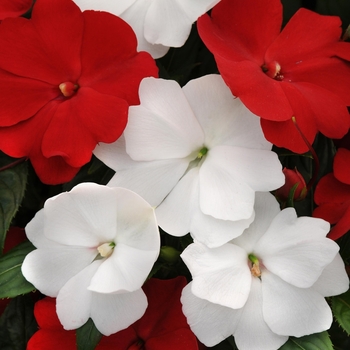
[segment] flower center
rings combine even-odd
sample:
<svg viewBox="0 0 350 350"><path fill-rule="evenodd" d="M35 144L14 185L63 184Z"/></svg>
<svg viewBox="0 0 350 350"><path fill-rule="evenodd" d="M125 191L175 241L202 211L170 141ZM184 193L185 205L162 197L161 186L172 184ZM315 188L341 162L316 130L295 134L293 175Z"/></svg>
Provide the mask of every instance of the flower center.
<svg viewBox="0 0 350 350"><path fill-rule="evenodd" d="M202 159L203 156L207 154L208 150L208 148L204 147L198 152L197 157L197 159Z"/></svg>
<svg viewBox="0 0 350 350"><path fill-rule="evenodd" d="M264 73L271 78L280 81L282 81L284 78L283 74L281 72L281 67L279 63L275 61L273 61L266 64L265 64L261 67Z"/></svg>
<svg viewBox="0 0 350 350"><path fill-rule="evenodd" d="M131 346L129 346L127 350L143 350L144 348L144 342L143 340L139 338L139 339L134 342Z"/></svg>
<svg viewBox="0 0 350 350"><path fill-rule="evenodd" d="M60 84L59 83L59 88L64 97L70 97L75 94L79 87L78 85L68 81L69 82L64 82Z"/></svg>
<svg viewBox="0 0 350 350"><path fill-rule="evenodd" d="M106 258L104 257L108 257L112 254L114 247L117 245L113 242L109 242L111 243L105 243L99 246L97 249L101 257Z"/></svg>
<svg viewBox="0 0 350 350"><path fill-rule="evenodd" d="M248 258L252 264L251 271L252 275L259 278L261 277L260 264L259 259L254 255L249 253Z"/></svg>

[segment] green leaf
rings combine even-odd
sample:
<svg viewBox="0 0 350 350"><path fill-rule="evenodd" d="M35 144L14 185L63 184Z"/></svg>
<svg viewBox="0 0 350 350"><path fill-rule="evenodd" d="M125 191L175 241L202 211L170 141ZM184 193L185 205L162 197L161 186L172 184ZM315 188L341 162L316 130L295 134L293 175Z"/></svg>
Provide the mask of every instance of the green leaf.
<svg viewBox="0 0 350 350"><path fill-rule="evenodd" d="M78 328L76 332L77 344L77 349L80 350L94 350L102 337L102 335L97 329L92 320L93 319L89 319L82 327Z"/></svg>
<svg viewBox="0 0 350 350"><path fill-rule="evenodd" d="M35 289L32 284L27 281L22 274L21 269L22 264L25 256L35 248L31 243L27 241L20 244L0 258L0 298L12 298L22 294L26 294Z"/></svg>
<svg viewBox="0 0 350 350"><path fill-rule="evenodd" d="M347 292L341 295L332 298L332 309L334 316L336 320L342 328L346 331L349 336L350 334L350 290L347 291Z"/></svg>
<svg viewBox="0 0 350 350"><path fill-rule="evenodd" d="M333 346L331 341L327 332L313 334L299 338L294 337L290 337L288 341L279 349L282 350L333 350Z"/></svg>
<svg viewBox="0 0 350 350"><path fill-rule="evenodd" d="M25 295L12 299L6 308L0 319L0 350L22 350L26 349L26 345L31 336L38 330L38 327L33 314L34 303L30 295Z"/></svg>
<svg viewBox="0 0 350 350"><path fill-rule="evenodd" d="M27 177L27 163L23 163L11 168L7 169L0 172L0 251L2 252L4 245L6 234L8 230L12 220L16 213L23 198L26 185Z"/></svg>

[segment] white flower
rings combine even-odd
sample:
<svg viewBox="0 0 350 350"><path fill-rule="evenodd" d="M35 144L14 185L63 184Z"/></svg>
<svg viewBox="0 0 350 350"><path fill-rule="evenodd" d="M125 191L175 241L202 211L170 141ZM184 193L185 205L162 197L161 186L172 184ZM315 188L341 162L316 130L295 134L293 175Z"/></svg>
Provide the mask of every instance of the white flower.
<svg viewBox="0 0 350 350"><path fill-rule="evenodd" d="M281 164L263 135L260 125L260 120L247 109L238 98L234 98L219 75L209 75L192 81L182 88L174 81L151 78L144 79L141 83L139 93L141 105L130 107L128 124L123 137L113 144L102 144L95 149L94 154L117 172L108 185L128 188L138 193L150 203L157 207L156 212L159 225L168 233L175 236L182 236L190 232L195 238L209 246L218 246L240 235L254 219L254 203L256 191L269 191L280 187L284 182Z"/></svg>
<svg viewBox="0 0 350 350"><path fill-rule="evenodd" d="M106 11L119 16L127 22L134 30L138 40L138 51L148 51L155 59L164 56L170 47L181 47L188 38L192 25L198 18L209 10L221 0L73 0L82 11L92 9Z"/></svg>
<svg viewBox="0 0 350 350"><path fill-rule="evenodd" d="M109 335L127 327L142 316L147 306L147 299L141 288L159 254L160 242L158 227L152 207L138 195L128 190L120 188L111 188L91 183L84 183L77 186L70 191L47 200L44 207L26 227L26 234L37 249L27 255L22 266L22 272L26 279L44 294L57 298L57 314L65 329L75 329L83 325L91 317L99 331L105 335Z"/></svg>
<svg viewBox="0 0 350 350"><path fill-rule="evenodd" d="M218 248L210 249L199 243L193 243L186 248L181 256L191 272L193 280L184 290L181 298L184 313L192 330L202 343L208 346L213 346L233 334L239 350L276 350L291 336L298 337L327 330L332 322L332 313L324 297L343 293L349 288L349 282L343 262L338 253L339 248L336 243L325 237L330 228L328 223L320 219L305 217L297 218L294 208L288 208L280 211L277 202L271 194L265 193L257 197L255 221L241 236Z"/></svg>

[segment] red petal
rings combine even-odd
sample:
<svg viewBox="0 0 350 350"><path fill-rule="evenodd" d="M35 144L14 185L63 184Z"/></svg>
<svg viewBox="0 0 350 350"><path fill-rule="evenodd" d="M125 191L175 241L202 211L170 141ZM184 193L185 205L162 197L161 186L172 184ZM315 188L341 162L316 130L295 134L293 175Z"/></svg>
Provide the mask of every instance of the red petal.
<svg viewBox="0 0 350 350"><path fill-rule="evenodd" d="M334 224L338 222L344 214L348 206L349 205L343 206L345 205L340 205L337 203L325 203L316 208L313 212L312 216L317 218L321 218L327 221L332 224Z"/></svg>
<svg viewBox="0 0 350 350"><path fill-rule="evenodd" d="M289 119L293 116L293 111L284 91L282 87L282 83L268 77L259 66L252 62L248 61L243 61L238 63L234 63L217 56L217 63L221 74L226 83L230 88L233 94L241 99L244 104L255 114L264 119L278 121L283 121Z"/></svg>
<svg viewBox="0 0 350 350"><path fill-rule="evenodd" d="M34 0L1 0L0 5L0 20L1 20L8 17L16 17L21 15L28 11L32 5L33 1Z"/></svg>
<svg viewBox="0 0 350 350"><path fill-rule="evenodd" d="M0 106L0 126L9 126L32 117L36 113L47 103L58 96L59 92L58 87L46 83L39 80L34 80L16 76L5 71L0 70Z"/></svg>
<svg viewBox="0 0 350 350"><path fill-rule="evenodd" d="M316 187L314 198L316 204L320 205L328 203L334 203L341 204L350 200L350 186L340 182L335 178L333 172L323 177L319 182Z"/></svg>
<svg viewBox="0 0 350 350"><path fill-rule="evenodd" d="M349 202L347 208L342 217L334 227L333 227L328 235L328 238L335 240L340 238L350 230L350 204Z"/></svg>
<svg viewBox="0 0 350 350"><path fill-rule="evenodd" d="M146 52L137 53L136 49L137 43L135 35L130 26L119 18L108 13L98 13L91 11L84 11L85 26L82 50L82 62L83 70L81 78L79 80L79 85L91 87L102 93L123 98L130 104L139 104L138 89L141 80L145 77L153 76L157 77L158 69L153 58Z"/></svg>
<svg viewBox="0 0 350 350"><path fill-rule="evenodd" d="M82 15L78 7L70 0L54 0L50 1L38 0L34 7L31 20L21 18L7 19L2 22L0 28L0 68L6 70L19 76L27 77L51 83L57 85L68 80L76 80L80 74L80 56L83 25L83 20Z"/></svg>
<svg viewBox="0 0 350 350"><path fill-rule="evenodd" d="M282 7L279 0L231 1L233 0L223 0L212 9L211 18L205 15L198 19L197 24L200 36L206 45L216 58L219 55L233 61L251 60L260 66L264 63L264 55L267 48L279 34L282 22Z"/></svg>
<svg viewBox="0 0 350 350"><path fill-rule="evenodd" d="M6 235L6 237L4 245L3 254L4 254L22 242L23 242L27 239L25 233L24 228L16 227L10 227Z"/></svg>
<svg viewBox="0 0 350 350"><path fill-rule="evenodd" d="M266 61L277 61L282 67L282 69L291 64L294 64L299 61L303 61L317 57L324 56L325 53L324 48L328 51L328 47L331 43L338 42L341 34L341 22L339 18L334 16L323 16L309 10L301 8L294 14L280 34L268 49L266 53Z"/></svg>
<svg viewBox="0 0 350 350"><path fill-rule="evenodd" d="M158 350L165 350L163 349L172 350L184 349L189 350L198 350L198 345L197 340L192 332L188 327L183 329L177 329L158 337L147 340L147 349Z"/></svg>
<svg viewBox="0 0 350 350"><path fill-rule="evenodd" d="M348 150L344 148L339 148L334 158L333 169L335 178L341 182L345 184L350 185L350 150Z"/></svg>
<svg viewBox="0 0 350 350"><path fill-rule="evenodd" d="M56 313L56 298L45 297L44 299L38 301L35 305L34 310L34 314L39 326L42 328L57 330L63 329L61 324Z"/></svg>
<svg viewBox="0 0 350 350"><path fill-rule="evenodd" d="M51 121L44 135L41 148L44 156L48 158L55 156L59 156L64 157L65 161L72 166L79 167L87 163L91 158L92 152L98 142L104 142L109 143L114 141L122 134L127 122L128 105L125 101L110 95L104 95L88 88L80 88L75 96L59 104L54 114L51 112L47 119L51 117Z"/></svg>

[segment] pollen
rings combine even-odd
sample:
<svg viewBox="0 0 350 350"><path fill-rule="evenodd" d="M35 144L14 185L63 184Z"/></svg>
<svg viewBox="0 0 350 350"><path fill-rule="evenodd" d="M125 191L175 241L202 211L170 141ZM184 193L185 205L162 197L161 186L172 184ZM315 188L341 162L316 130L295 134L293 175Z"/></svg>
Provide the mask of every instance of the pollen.
<svg viewBox="0 0 350 350"><path fill-rule="evenodd" d="M71 82L64 82L60 84L59 83L59 88L64 97L70 97L75 94L79 87L78 85Z"/></svg>

